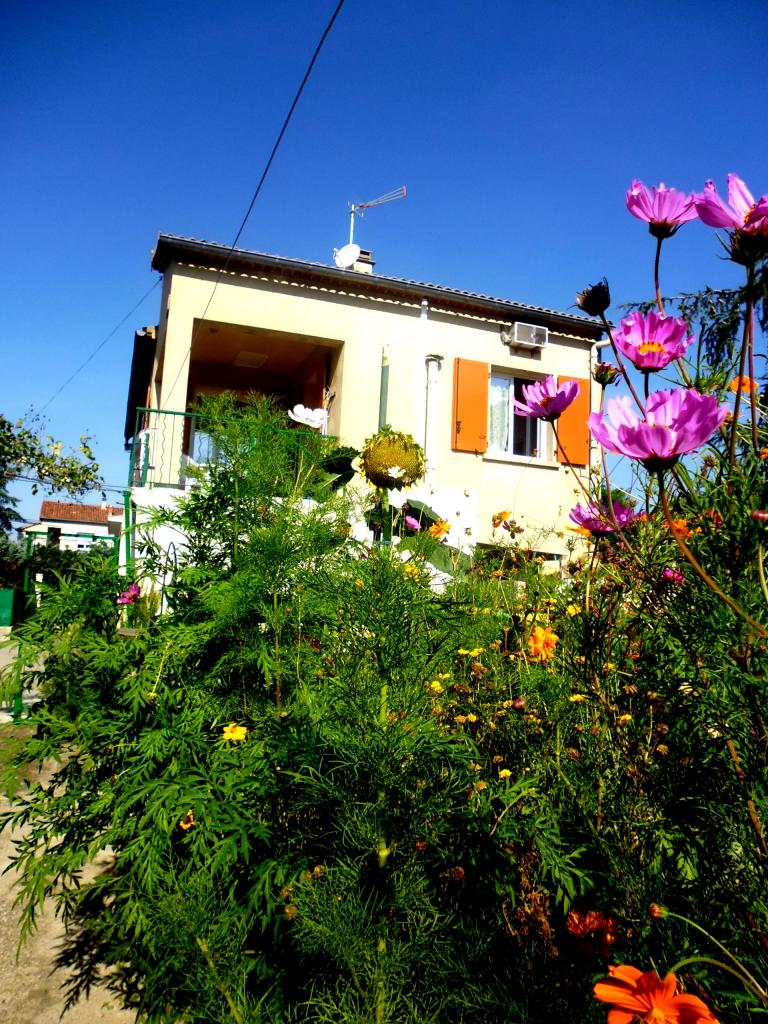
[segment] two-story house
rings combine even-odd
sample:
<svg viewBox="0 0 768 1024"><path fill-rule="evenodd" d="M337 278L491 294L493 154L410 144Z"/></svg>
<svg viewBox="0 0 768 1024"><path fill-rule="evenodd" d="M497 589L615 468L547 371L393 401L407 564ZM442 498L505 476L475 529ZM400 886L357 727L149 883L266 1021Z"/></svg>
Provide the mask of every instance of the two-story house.
<svg viewBox="0 0 768 1024"><path fill-rule="evenodd" d="M418 496L479 544L492 541L491 515L505 508L536 537L540 551L555 557L565 552L564 540L553 533L567 525L567 513L579 499L550 425L517 415L513 402L525 384L548 375L580 381L580 396L559 420L560 443L577 472L585 476L591 458L586 419L592 407L591 370L602 334L601 325L585 317L460 290L374 273L370 253L362 252L354 265L343 268L236 249L215 243L160 234L151 266L164 275L159 324L136 333L125 429L126 442L132 449L130 488L135 509L159 500L185 486L185 465L206 459L189 414L199 396L225 390L271 393L288 409L298 405L327 408L327 430L342 443L358 447L385 422L414 436L425 448L429 472Z"/></svg>

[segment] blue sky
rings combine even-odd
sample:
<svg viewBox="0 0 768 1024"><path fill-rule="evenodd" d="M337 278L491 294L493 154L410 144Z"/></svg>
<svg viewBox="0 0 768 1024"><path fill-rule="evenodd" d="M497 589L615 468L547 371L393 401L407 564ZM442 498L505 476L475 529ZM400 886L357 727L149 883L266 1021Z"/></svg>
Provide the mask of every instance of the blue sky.
<svg viewBox="0 0 768 1024"><path fill-rule="evenodd" d="M346 0L292 122L240 245L281 255L325 262L348 235L347 203L369 200L405 183L409 198L373 210L356 228L356 240L374 251L378 271L562 309L571 308L576 290L607 274L616 304L650 297L653 244L644 226L626 213L623 196L632 178L698 191L709 176L724 190L726 173L736 171L758 195L768 191L768 144L765 131L766 9L763 0L704 2L477 3L455 0ZM159 230L228 243L233 239L310 56L336 0L283 0L102 3L6 0L0 11L0 203L3 330L0 412L14 418L43 405L154 283L149 256ZM91 433L108 484L122 487L128 474L122 434L133 330L158 319L157 289L47 410L49 432L69 443ZM721 258L714 232L695 221L668 243L662 277L666 292L734 284L739 276ZM40 502L20 489L22 514L36 517Z"/></svg>

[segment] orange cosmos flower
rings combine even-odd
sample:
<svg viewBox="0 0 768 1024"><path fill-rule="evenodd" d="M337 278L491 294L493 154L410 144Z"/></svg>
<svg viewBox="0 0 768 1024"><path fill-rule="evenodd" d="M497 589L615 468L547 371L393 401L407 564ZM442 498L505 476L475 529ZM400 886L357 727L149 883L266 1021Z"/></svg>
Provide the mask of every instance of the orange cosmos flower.
<svg viewBox="0 0 768 1024"><path fill-rule="evenodd" d="M531 657L536 658L544 662L550 659L554 656L554 651L559 638L549 627L543 628L536 625L528 640L528 644Z"/></svg>
<svg viewBox="0 0 768 1024"><path fill-rule="evenodd" d="M684 540L688 539L691 535L691 531L688 527L686 521L683 519L673 519L671 522L672 530Z"/></svg>
<svg viewBox="0 0 768 1024"><path fill-rule="evenodd" d="M430 526L428 531L434 538L438 540L450 532L451 526L446 520L439 519L431 526Z"/></svg>
<svg viewBox="0 0 768 1024"><path fill-rule="evenodd" d="M717 1020L703 1001L695 995L677 992L678 983L674 974L668 973L662 980L652 971L644 973L629 964L608 967L610 977L595 983L593 994L599 1001L614 1004L608 1015L608 1024L632 1024L635 1020L647 1024L718 1024Z"/></svg>
<svg viewBox="0 0 768 1024"><path fill-rule="evenodd" d="M509 510L503 510L492 515L491 520L493 529L498 529L509 517L511 513Z"/></svg>
<svg viewBox="0 0 768 1024"><path fill-rule="evenodd" d="M748 395L753 394L757 389L757 382L750 377L735 376L729 385L729 390L734 393L740 391Z"/></svg>

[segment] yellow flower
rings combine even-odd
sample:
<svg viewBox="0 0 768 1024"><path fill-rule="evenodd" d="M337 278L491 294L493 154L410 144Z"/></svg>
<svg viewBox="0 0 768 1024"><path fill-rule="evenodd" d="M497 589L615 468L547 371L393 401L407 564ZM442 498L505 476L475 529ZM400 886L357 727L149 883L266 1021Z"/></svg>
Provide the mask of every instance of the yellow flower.
<svg viewBox="0 0 768 1024"><path fill-rule="evenodd" d="M543 628L536 625L528 640L528 644L531 658L538 658L542 663L554 657L554 650L559 638L549 627Z"/></svg>
<svg viewBox="0 0 768 1024"><path fill-rule="evenodd" d="M364 586L363 580L358 578L354 580L354 586L358 589L362 589Z"/></svg>
<svg viewBox="0 0 768 1024"><path fill-rule="evenodd" d="M509 769L504 768L500 770L498 774L500 779L506 779L510 778L512 773Z"/></svg>
<svg viewBox="0 0 768 1024"><path fill-rule="evenodd" d="M225 741L238 742L245 740L248 731L246 727L238 725L233 722L223 728L222 737Z"/></svg>
<svg viewBox="0 0 768 1024"><path fill-rule="evenodd" d="M627 724L632 721L632 715L627 713L626 713L619 716L617 720L617 724L623 725Z"/></svg>
<svg viewBox="0 0 768 1024"><path fill-rule="evenodd" d="M447 520L438 519L428 530L429 534L436 539L440 539L450 532L451 527Z"/></svg>
<svg viewBox="0 0 768 1024"><path fill-rule="evenodd" d="M461 648L456 652L460 655L467 656L474 659L478 658L483 652L485 648L477 647L470 650L465 648Z"/></svg>
<svg viewBox="0 0 768 1024"><path fill-rule="evenodd" d="M586 699L586 695L581 693L576 693L569 696L569 701L573 703L581 703Z"/></svg>
<svg viewBox="0 0 768 1024"><path fill-rule="evenodd" d="M440 695L444 692L444 688L439 680L433 680L428 684L428 688L431 693L436 696Z"/></svg>
<svg viewBox="0 0 768 1024"><path fill-rule="evenodd" d="M498 529L509 517L511 513L509 510L503 510L492 515L491 519L493 530Z"/></svg>
<svg viewBox="0 0 768 1024"><path fill-rule="evenodd" d="M657 753L663 756L667 755L669 752L669 747L665 744L659 744L656 748Z"/></svg>
<svg viewBox="0 0 768 1024"><path fill-rule="evenodd" d="M403 573L412 579L416 579L420 578L421 573L417 565L416 565L411 562L407 562L403 567Z"/></svg>
<svg viewBox="0 0 768 1024"><path fill-rule="evenodd" d="M186 815L178 821L179 826L182 830L187 831L195 825L195 818L192 809L189 809Z"/></svg>
<svg viewBox="0 0 768 1024"><path fill-rule="evenodd" d="M466 720L471 723L474 723L478 721L478 717L475 713L470 713L466 716Z"/></svg>
<svg viewBox="0 0 768 1024"><path fill-rule="evenodd" d="M569 604L566 609L566 613L569 617L573 617L581 614L581 608L577 605L573 604Z"/></svg>

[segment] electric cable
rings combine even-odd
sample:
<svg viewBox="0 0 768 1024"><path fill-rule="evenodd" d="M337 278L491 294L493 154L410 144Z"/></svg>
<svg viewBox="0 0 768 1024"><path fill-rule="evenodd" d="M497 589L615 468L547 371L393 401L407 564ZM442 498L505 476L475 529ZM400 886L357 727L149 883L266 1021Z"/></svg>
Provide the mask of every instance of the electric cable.
<svg viewBox="0 0 768 1024"><path fill-rule="evenodd" d="M84 361L44 404L39 411L41 415L47 408L93 359L98 353L142 304L160 283L163 278L158 278L148 290L105 337Z"/></svg>
<svg viewBox="0 0 768 1024"><path fill-rule="evenodd" d="M344 5L345 0L339 1L319 40L273 146L249 205L227 254L223 266L217 271L212 290L201 317L197 321L190 343L174 380L168 393L172 393L189 358L199 331L205 319L216 292L220 279L227 270L233 254L249 219L292 117L326 40L336 20Z"/></svg>

